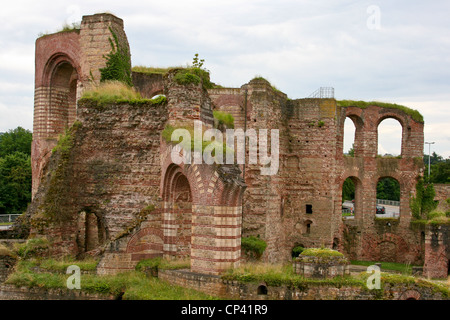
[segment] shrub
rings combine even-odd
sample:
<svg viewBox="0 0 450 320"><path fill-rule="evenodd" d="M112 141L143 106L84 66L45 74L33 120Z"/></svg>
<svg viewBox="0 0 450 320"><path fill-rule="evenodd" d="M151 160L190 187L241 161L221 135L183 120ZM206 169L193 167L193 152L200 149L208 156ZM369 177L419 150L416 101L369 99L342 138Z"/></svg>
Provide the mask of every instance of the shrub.
<svg viewBox="0 0 450 320"><path fill-rule="evenodd" d="M241 246L244 251L248 254L253 255L257 258L260 258L264 252L267 246L267 243L263 240L258 237L252 236L248 236L250 237L243 237L241 240Z"/></svg>
<svg viewBox="0 0 450 320"><path fill-rule="evenodd" d="M338 257L344 257L344 255L338 251L327 248L308 248L303 251L302 251L301 255L304 256L324 257L333 257L331 256Z"/></svg>
<svg viewBox="0 0 450 320"><path fill-rule="evenodd" d="M215 110L214 109L213 114L214 118L217 120L219 125L224 125L228 128L234 128L234 117L229 113L223 111Z"/></svg>
<svg viewBox="0 0 450 320"><path fill-rule="evenodd" d="M292 249L292 257L294 258L299 256L305 249L305 248L301 246L297 246Z"/></svg>

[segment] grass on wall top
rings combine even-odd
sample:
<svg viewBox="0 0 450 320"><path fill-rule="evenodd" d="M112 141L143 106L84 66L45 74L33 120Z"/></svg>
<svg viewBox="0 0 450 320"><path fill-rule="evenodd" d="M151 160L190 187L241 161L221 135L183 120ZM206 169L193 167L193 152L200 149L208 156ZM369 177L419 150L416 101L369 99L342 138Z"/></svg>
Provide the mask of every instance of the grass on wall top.
<svg viewBox="0 0 450 320"><path fill-rule="evenodd" d="M336 105L343 107L351 107L349 106L357 107L363 109L367 108L369 106L379 106L377 107L396 109L400 110L411 116L416 122L425 123L422 114L418 111L405 106L392 103L388 103L375 101L365 102L367 101L342 100L338 100Z"/></svg>

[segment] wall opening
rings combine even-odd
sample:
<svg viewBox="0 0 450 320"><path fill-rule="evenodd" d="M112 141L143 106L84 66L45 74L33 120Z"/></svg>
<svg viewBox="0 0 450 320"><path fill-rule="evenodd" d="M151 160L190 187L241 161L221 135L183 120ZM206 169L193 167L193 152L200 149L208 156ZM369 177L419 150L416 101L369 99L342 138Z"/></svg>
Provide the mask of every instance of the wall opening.
<svg viewBox="0 0 450 320"><path fill-rule="evenodd" d="M306 220L304 223L305 228L304 230L305 234L309 234L311 233L311 229L312 221L310 220Z"/></svg>
<svg viewBox="0 0 450 320"><path fill-rule="evenodd" d="M257 295L266 295L268 294L268 290L266 286L264 285L260 285L257 289Z"/></svg>
<svg viewBox="0 0 450 320"><path fill-rule="evenodd" d="M361 211L362 205L362 189L360 180L357 178L352 176L347 178L344 182L342 186L342 215L344 219L353 219L358 216L359 212Z"/></svg>
<svg viewBox="0 0 450 320"><path fill-rule="evenodd" d="M95 215L95 213L88 211L81 211L78 216L78 225L77 240L78 250L80 254L93 250L104 243L106 239L106 229L100 218Z"/></svg>
<svg viewBox="0 0 450 320"><path fill-rule="evenodd" d="M394 157L401 156L402 146L402 126L398 120L392 118L388 118L381 121L378 126L377 131L377 142L378 140L377 149L377 155L385 157Z"/></svg>
<svg viewBox="0 0 450 320"><path fill-rule="evenodd" d="M376 216L382 218L400 218L400 186L399 182L395 179L391 177L384 177L379 179L377 184L376 205Z"/></svg>
<svg viewBox="0 0 450 320"><path fill-rule="evenodd" d="M163 220L164 254L183 258L190 257L191 253L192 215L192 207L193 201L190 184L187 178L183 173L179 166L173 164L168 167L164 180L164 192L163 197L165 202L165 206Z"/></svg>
<svg viewBox="0 0 450 320"><path fill-rule="evenodd" d="M353 121L348 117L347 117L344 122L344 134L343 147L343 151L344 155L350 156L354 156L354 148L356 131L356 127Z"/></svg>
<svg viewBox="0 0 450 320"><path fill-rule="evenodd" d="M75 121L76 115L76 107L78 84L78 75L76 69L69 62L65 61L58 64L55 68L51 76L50 85L50 134L60 134Z"/></svg>
<svg viewBox="0 0 450 320"><path fill-rule="evenodd" d="M311 214L313 213L313 209L311 204L306 204L306 208L305 209L307 214Z"/></svg>

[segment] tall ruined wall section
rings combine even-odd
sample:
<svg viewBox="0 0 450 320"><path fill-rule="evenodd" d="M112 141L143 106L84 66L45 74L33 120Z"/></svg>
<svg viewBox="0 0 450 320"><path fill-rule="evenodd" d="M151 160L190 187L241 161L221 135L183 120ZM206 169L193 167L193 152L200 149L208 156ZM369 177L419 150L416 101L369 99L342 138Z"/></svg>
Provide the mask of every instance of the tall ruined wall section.
<svg viewBox="0 0 450 320"><path fill-rule="evenodd" d="M33 207L35 211L31 212L31 233L49 236L54 244L55 253L76 254L94 249L111 238L115 238L122 232L135 224L141 211L150 205L158 209L159 186L161 177L160 158L160 134L167 119L167 110L165 105L155 105L148 103L133 105L123 103L119 104L97 105L96 101L80 100L78 104L78 119L62 149L54 153L46 169L45 175L34 201Z"/></svg>
<svg viewBox="0 0 450 320"><path fill-rule="evenodd" d="M110 14L96 14L83 17L80 29L52 34L41 37L36 40L35 57L35 93L32 152L32 170L33 180L32 191L33 197L36 192L42 175L42 171L51 153L51 149L55 146L59 135L75 121L77 113L76 101L81 97L83 91L93 84L98 84L101 78L100 69L106 66L105 56L112 50L111 44L116 38L122 47L129 51L129 45L123 27L123 20Z"/></svg>
<svg viewBox="0 0 450 320"><path fill-rule="evenodd" d="M418 121L404 111L393 108L384 108L377 106L371 106L365 109L354 107L342 108L340 117L341 125L341 132L339 136L343 137L343 123L346 118L350 118L354 123L356 128L354 149L355 153L354 157L344 157L340 144L338 150L338 166L340 173L334 183L341 186L346 178L350 177L354 179L356 188L355 209L355 217L354 221L346 220L343 226L343 248L350 256L368 260L407 262L420 263L423 259L424 244L419 231L411 226L410 196L414 194L417 177L423 173L423 122ZM396 219L385 220L375 218L376 206L377 184L380 179L386 177L395 178L400 184L400 217ZM397 119L402 127L402 141L401 156L397 158L385 158L377 156L378 134L378 125L386 118ZM337 208L340 199L336 198Z"/></svg>

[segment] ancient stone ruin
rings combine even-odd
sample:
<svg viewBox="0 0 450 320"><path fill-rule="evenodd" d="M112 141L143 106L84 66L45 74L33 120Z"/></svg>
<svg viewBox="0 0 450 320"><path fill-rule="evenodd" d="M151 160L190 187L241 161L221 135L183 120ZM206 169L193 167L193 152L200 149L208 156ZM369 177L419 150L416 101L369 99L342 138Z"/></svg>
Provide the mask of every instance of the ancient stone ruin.
<svg viewBox="0 0 450 320"><path fill-rule="evenodd" d="M256 78L238 88L206 87L201 83L181 84L174 80L177 69L169 70L165 74L131 72L132 85L147 100L162 93L167 99L162 103L121 101L100 105L95 101L81 98L85 91L101 82L101 69L106 67L106 57L115 46L130 53L122 19L110 14L97 14L83 17L80 29L43 36L36 41L35 99L32 156L33 182L33 201L27 212L30 236L46 236L52 243L52 254L101 255L98 273L108 274L131 269L142 259L159 256L172 257L191 257L191 271L215 275L228 268L239 265L241 258L241 237L255 235L268 243L262 259L268 262L290 261L293 246L334 248L350 259L421 264L428 258L427 247L439 247L438 260L448 264L450 246L441 234L443 229L429 230L424 227L411 227L410 197L415 191L416 180L423 170L424 123L406 111L398 108L375 105L365 106L342 106L333 98L308 98L291 100L264 79ZM213 110L225 111L234 116L234 129L279 130L279 167L276 175L262 175L260 164L233 165L174 163L171 157L174 146L161 136L166 126L188 124L198 119L207 128L214 127ZM376 183L383 177L392 177L400 183L400 217L388 222L376 218ZM377 158L378 123L387 118L397 119L402 128L401 158ZM342 220L342 185L349 176L356 185L355 219ZM350 118L356 126L353 158L343 155L344 120ZM66 147L59 146L65 133Z"/></svg>

